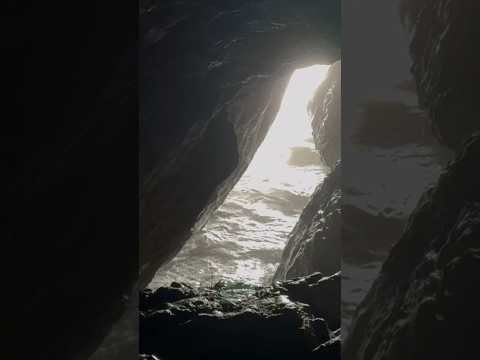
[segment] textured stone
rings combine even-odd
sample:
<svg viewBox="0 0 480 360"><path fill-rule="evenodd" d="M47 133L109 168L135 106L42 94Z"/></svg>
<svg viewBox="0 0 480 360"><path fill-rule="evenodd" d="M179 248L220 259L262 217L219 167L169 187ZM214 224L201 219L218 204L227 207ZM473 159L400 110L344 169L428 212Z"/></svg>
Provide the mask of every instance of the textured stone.
<svg viewBox="0 0 480 360"><path fill-rule="evenodd" d="M341 190L340 186L341 168L340 164L327 176L322 184L318 186L291 233L283 253L281 261L274 276L274 280L290 279L295 277L308 275L318 271L327 274L333 274L340 270L341 222Z"/></svg>
<svg viewBox="0 0 480 360"><path fill-rule="evenodd" d="M435 187L425 193L411 217L402 237L392 250L371 290L358 309L351 333L345 344L343 358L349 360L407 359L413 360L429 358L441 359L464 358L477 351L476 328L480 319L478 308L480 293L478 289L480 282L480 249L478 241L480 234L480 178L475 169L480 158L480 134L476 134L467 142L455 160L450 163Z"/></svg>
<svg viewBox="0 0 480 360"><path fill-rule="evenodd" d="M423 106L429 110L432 127L435 133L443 143L453 148L457 148L476 130L480 129L476 84L480 83L480 72L478 66L480 59L480 51L478 44L480 4L474 0L455 1L449 0L402 0L402 10L405 20L411 31L411 43L410 50L413 61L413 73L415 77L420 101Z"/></svg>
<svg viewBox="0 0 480 360"><path fill-rule="evenodd" d="M152 302L143 308L140 317L141 340L140 345L141 353L163 356L169 359L263 359L273 357L277 359L314 359L314 349L323 344L330 349L324 359L338 359L340 349L332 347L331 343L335 341L337 333L330 331L330 326L338 325L338 314L335 325L330 321L340 301L339 276L328 279L317 273L312 276L276 284L270 287L255 287L237 283L195 289L195 296L171 302L166 301ZM165 292L160 288L155 291ZM152 296L149 291L146 296Z"/></svg>
<svg viewBox="0 0 480 360"><path fill-rule="evenodd" d="M313 134L316 146L326 165L333 168L340 159L341 151L341 128L342 124L341 119L341 61L338 61L331 65L326 78L317 91L309 107L313 116L312 123Z"/></svg>

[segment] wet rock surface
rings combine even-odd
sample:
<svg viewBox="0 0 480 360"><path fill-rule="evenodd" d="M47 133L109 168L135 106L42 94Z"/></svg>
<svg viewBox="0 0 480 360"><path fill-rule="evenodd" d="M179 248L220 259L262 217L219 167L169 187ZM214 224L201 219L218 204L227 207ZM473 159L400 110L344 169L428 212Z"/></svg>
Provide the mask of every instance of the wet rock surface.
<svg viewBox="0 0 480 360"><path fill-rule="evenodd" d="M153 355L149 355L141 354L139 356L139 360L161 360L160 358Z"/></svg>
<svg viewBox="0 0 480 360"><path fill-rule="evenodd" d="M183 283L172 283L170 287L160 288L154 291L146 290L141 294L140 307L140 330L142 334L140 345L140 353L165 359L264 359L268 358L289 359L293 358L306 359L316 358L320 354L326 359L337 359L339 355L338 331L334 331L340 322L338 304L340 300L340 274L329 277L317 273L308 277L277 283L269 287L259 287L236 283L220 282L209 288L193 288Z"/></svg>
<svg viewBox="0 0 480 360"><path fill-rule="evenodd" d="M465 145L454 161L448 165L435 187L425 193L409 220L407 227L399 242L393 248L372 288L357 311L351 333L345 344L343 358L348 360L403 359L421 359L430 358L441 359L466 358L477 351L476 328L480 319L480 313L477 308L480 300L478 288L480 281L480 250L478 241L480 234L480 176L474 170L480 158L480 136L477 132Z"/></svg>
<svg viewBox="0 0 480 360"><path fill-rule="evenodd" d="M457 1L445 0L402 0L402 9L405 20L411 31L410 51L413 61L412 69L416 82L420 101L423 106L429 110L432 128L442 142L453 148L457 148L476 130L480 128L478 117L479 113L476 86L480 80L480 73L477 68L480 60L480 50L478 46L478 35L480 31L480 25L477 20L480 15L480 4L474 0Z"/></svg>
<svg viewBox="0 0 480 360"><path fill-rule="evenodd" d="M314 358L319 359L324 359L322 358L340 360L341 358L341 333L340 329L333 333L333 337L328 341L320 345L313 350Z"/></svg>
<svg viewBox="0 0 480 360"><path fill-rule="evenodd" d="M313 115L312 126L315 144L324 161L330 168L334 168L341 155L341 95L341 61L338 61L331 65L326 78L317 91L310 105L310 111Z"/></svg>
<svg viewBox="0 0 480 360"><path fill-rule="evenodd" d="M318 271L327 274L339 272L341 257L340 251L341 243L341 163L327 176L322 184L318 186L291 233L274 277L275 280L282 280L310 274Z"/></svg>

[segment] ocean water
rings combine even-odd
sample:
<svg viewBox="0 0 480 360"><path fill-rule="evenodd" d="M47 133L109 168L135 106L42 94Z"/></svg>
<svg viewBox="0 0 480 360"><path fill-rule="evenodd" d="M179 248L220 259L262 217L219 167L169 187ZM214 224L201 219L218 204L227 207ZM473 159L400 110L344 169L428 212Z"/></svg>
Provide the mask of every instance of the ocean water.
<svg viewBox="0 0 480 360"><path fill-rule="evenodd" d="M298 167L285 164L285 169L289 174L288 178L281 182L249 172L239 181L224 203L215 213L204 229L195 234L172 262L158 272L151 286L156 287L163 284L181 280L196 284L213 284L222 279L259 284L267 283L274 274L289 235L315 187L322 180L323 174L321 166L312 164L307 166Z"/></svg>
<svg viewBox="0 0 480 360"><path fill-rule="evenodd" d="M217 209L202 230L195 233L176 257L158 271L149 287L154 288L175 281L184 281L198 285L211 285L222 279L257 284L264 284L270 281L277 267L289 235L316 186L322 182L327 170L322 164L312 139L311 119L307 111L307 106L315 91L325 77L328 66L316 66L297 70L293 75L288 85L278 114L267 135L244 174L230 193L221 207Z"/></svg>

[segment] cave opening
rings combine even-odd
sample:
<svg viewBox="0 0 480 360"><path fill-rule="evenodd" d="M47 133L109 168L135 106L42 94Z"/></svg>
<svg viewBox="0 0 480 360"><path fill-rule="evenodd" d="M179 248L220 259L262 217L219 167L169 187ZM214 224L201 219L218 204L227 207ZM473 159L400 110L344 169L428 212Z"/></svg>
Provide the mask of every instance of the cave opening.
<svg viewBox="0 0 480 360"><path fill-rule="evenodd" d="M248 167L222 204L212 215L203 228L195 232L177 256L157 272L149 287L154 288L169 284L173 281L182 281L201 286L210 286L221 280L254 284L266 284L270 282L281 257L289 235L316 186L321 183L328 171L315 147L311 124L312 116L309 112L308 106L318 88L326 77L329 65L314 65L294 71L288 83L278 112L264 140L259 147Z"/></svg>

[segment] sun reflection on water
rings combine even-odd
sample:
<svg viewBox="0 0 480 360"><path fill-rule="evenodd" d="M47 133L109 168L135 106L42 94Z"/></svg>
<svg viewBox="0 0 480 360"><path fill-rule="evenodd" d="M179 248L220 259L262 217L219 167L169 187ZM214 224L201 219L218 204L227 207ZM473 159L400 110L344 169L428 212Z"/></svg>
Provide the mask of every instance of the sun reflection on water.
<svg viewBox="0 0 480 360"><path fill-rule="evenodd" d="M328 66L316 65L295 71L292 75L284 95L278 114L265 139L258 149L248 168L228 196L224 203L213 215L204 228L193 236L173 261L158 272L150 285L153 288L175 281L186 281L196 284L210 284L221 279L259 284L268 282L275 270L288 237L314 188L320 184L326 172L320 161L320 157L316 152L312 137L311 119L308 113L307 106L317 88L326 77Z"/></svg>

